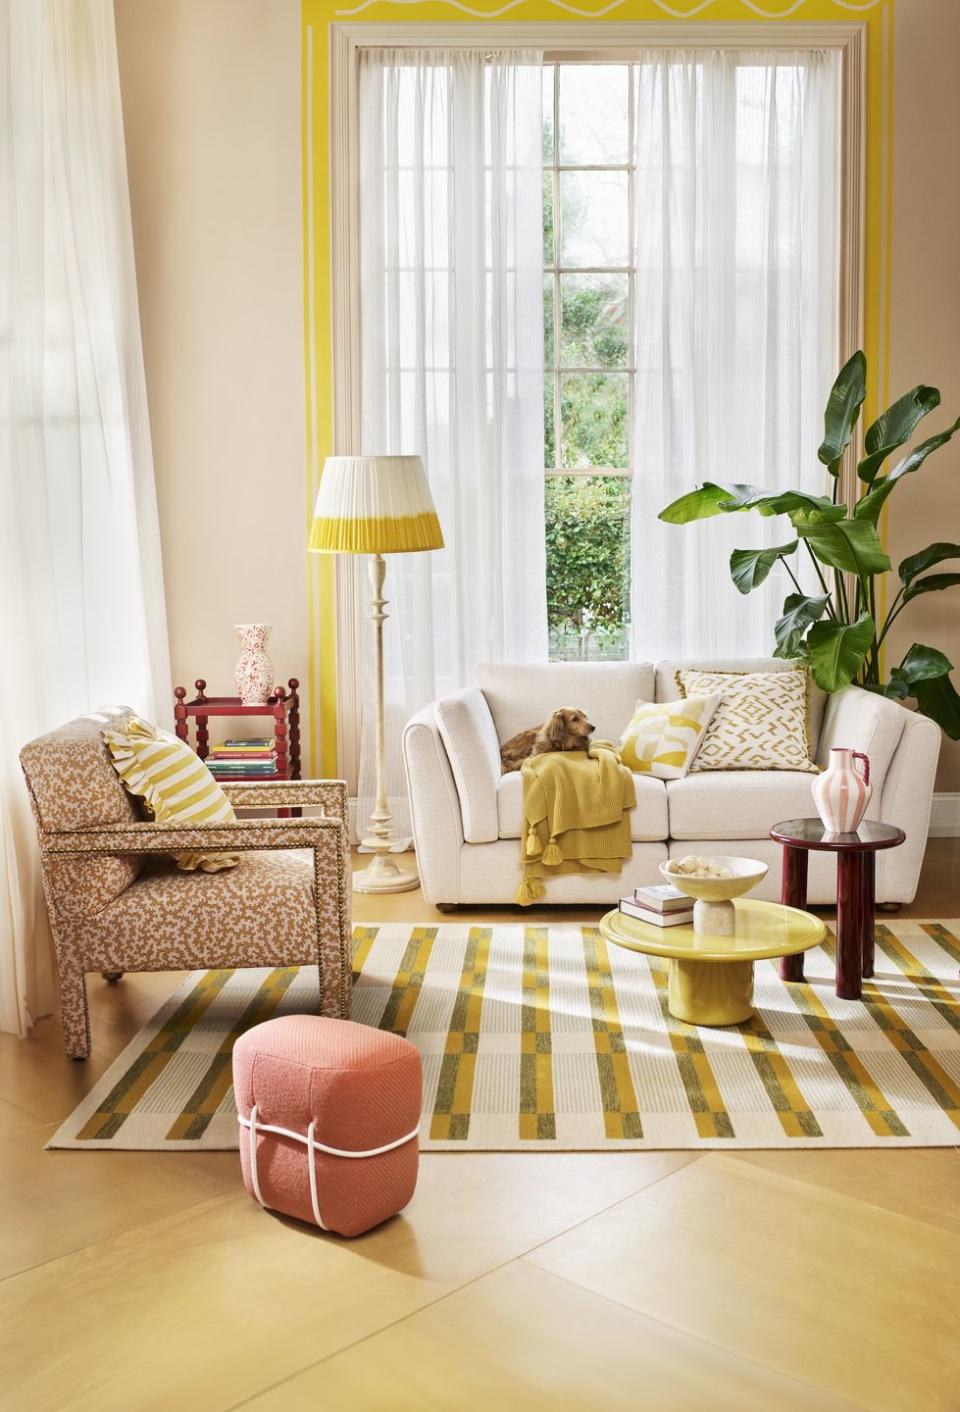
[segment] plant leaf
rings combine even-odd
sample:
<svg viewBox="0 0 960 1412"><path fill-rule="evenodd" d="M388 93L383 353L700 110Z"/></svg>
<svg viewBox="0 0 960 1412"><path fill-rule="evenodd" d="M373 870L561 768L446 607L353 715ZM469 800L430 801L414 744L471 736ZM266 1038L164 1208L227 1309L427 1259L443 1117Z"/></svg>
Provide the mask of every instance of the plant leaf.
<svg viewBox="0 0 960 1412"><path fill-rule="evenodd" d="M943 590L960 584L960 573L941 573L915 579L904 589L903 599L906 603L920 594Z"/></svg>
<svg viewBox="0 0 960 1412"><path fill-rule="evenodd" d="M789 659L796 657L800 649L802 636L808 628L822 617L829 601L829 596L809 597L795 592L785 599L783 616L775 622L774 633L777 645L774 656Z"/></svg>
<svg viewBox="0 0 960 1412"><path fill-rule="evenodd" d="M866 390L866 360L863 351L858 349L847 362L838 375L829 395L824 418L824 439L818 450L818 458L835 477L838 473L843 454L851 439L854 427L859 417Z"/></svg>
<svg viewBox="0 0 960 1412"><path fill-rule="evenodd" d="M907 441L922 418L939 405L941 396L936 388L919 385L894 402L867 430L864 441L864 448L867 454L860 462L857 473L862 482L872 483L881 464L892 451Z"/></svg>
<svg viewBox="0 0 960 1412"><path fill-rule="evenodd" d="M730 571L734 584L742 594L747 594L757 587L765 580L780 556L794 553L798 546L798 540L794 540L784 545L756 550L733 550L730 559Z"/></svg>
<svg viewBox="0 0 960 1412"><path fill-rule="evenodd" d="M936 564L949 559L960 557L960 544L945 542L936 542L901 562L898 572L903 583L908 584L920 573Z"/></svg>
<svg viewBox="0 0 960 1412"><path fill-rule="evenodd" d="M891 568L891 562L883 548L874 526L866 520L848 520L810 525L795 524L798 535L809 543L818 559L832 567L862 576L885 572Z"/></svg>
<svg viewBox="0 0 960 1412"><path fill-rule="evenodd" d="M920 644L914 644L905 656L899 667L893 669L892 676L895 680L908 684L925 679L929 679L949 673L953 665L943 652Z"/></svg>
<svg viewBox="0 0 960 1412"><path fill-rule="evenodd" d="M841 520L847 516L847 506L834 504L830 498L800 491L788 490L774 493L762 493L740 505L736 508L749 509L757 508L766 517L787 513L794 523L819 523Z"/></svg>
<svg viewBox="0 0 960 1412"><path fill-rule="evenodd" d="M960 698L949 675L945 673L936 677L916 680L912 689L917 700L920 711L938 724L951 739L956 740L960 739Z"/></svg>
<svg viewBox="0 0 960 1412"><path fill-rule="evenodd" d="M702 486L680 497L662 510L657 518L667 523L682 524L710 517L742 507L740 502L753 500L765 494L761 487L736 484L724 487L712 482L705 482Z"/></svg>
<svg viewBox="0 0 960 1412"><path fill-rule="evenodd" d="M853 625L833 621L819 622L811 626L807 639L807 644L812 673L817 685L826 692L834 692L849 684L857 674L874 639L876 625L871 617L864 612Z"/></svg>
<svg viewBox="0 0 960 1412"><path fill-rule="evenodd" d="M950 427L920 443L886 476L875 480L871 489L857 503L854 510L855 518L869 519L876 524L885 501L896 485L900 478L919 469L929 455L948 442L960 427L960 417Z"/></svg>

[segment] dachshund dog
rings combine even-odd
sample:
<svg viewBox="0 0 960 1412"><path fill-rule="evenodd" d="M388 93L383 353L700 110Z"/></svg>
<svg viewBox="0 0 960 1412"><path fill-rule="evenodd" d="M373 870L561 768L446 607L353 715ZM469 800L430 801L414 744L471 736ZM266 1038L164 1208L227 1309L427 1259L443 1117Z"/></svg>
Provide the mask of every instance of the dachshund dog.
<svg viewBox="0 0 960 1412"><path fill-rule="evenodd" d="M588 720L584 712L577 708L560 708L552 713L541 726L524 730L507 741L501 748L502 773L520 770L524 761L529 757L550 752L588 750L591 735L596 728Z"/></svg>

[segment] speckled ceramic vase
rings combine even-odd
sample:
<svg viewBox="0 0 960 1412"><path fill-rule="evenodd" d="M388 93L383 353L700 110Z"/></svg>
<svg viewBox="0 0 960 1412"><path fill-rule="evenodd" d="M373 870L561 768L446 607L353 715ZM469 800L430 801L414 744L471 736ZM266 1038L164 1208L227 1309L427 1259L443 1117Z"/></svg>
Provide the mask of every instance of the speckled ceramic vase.
<svg viewBox="0 0 960 1412"><path fill-rule="evenodd" d="M237 692L244 706L265 704L274 686L275 672L273 664L265 649L271 629L271 624L245 624L234 626L241 643L242 651L235 668L234 678Z"/></svg>

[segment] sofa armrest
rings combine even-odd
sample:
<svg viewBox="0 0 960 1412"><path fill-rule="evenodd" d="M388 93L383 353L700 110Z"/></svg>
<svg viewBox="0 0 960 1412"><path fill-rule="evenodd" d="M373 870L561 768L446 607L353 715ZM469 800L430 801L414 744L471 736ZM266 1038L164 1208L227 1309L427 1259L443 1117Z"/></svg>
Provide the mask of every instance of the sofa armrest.
<svg viewBox="0 0 960 1412"><path fill-rule="evenodd" d="M414 716L405 727L403 737L403 756L409 794L413 829L422 889L430 903L455 903L459 901L459 874L460 852L464 839L459 799L449 761L437 726L434 708L432 704Z"/></svg>
<svg viewBox="0 0 960 1412"><path fill-rule="evenodd" d="M499 836L497 789L502 773L498 735L486 698L478 688L471 687L439 700L434 704L436 722L458 793L464 840L472 844L496 841Z"/></svg>
<svg viewBox="0 0 960 1412"><path fill-rule="evenodd" d="M877 858L877 899L885 902L910 903L915 895L927 843L937 767L942 739L940 727L927 717L898 706L904 718L901 738L887 774L878 808L875 795L869 813L883 822L903 829L907 840L900 846L880 853Z"/></svg>
<svg viewBox="0 0 960 1412"><path fill-rule="evenodd" d="M823 767L828 766L830 748L844 747L863 752L869 757L873 795L868 811L869 817L878 818L880 799L889 768L900 743L905 725L911 714L896 702L856 686L849 686L829 697L816 756L817 762Z"/></svg>

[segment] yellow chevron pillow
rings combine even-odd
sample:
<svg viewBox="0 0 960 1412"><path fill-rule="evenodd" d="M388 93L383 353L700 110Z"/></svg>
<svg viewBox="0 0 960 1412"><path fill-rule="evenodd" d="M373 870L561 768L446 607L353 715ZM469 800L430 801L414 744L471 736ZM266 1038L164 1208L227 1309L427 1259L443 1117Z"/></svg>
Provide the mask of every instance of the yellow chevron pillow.
<svg viewBox="0 0 960 1412"><path fill-rule="evenodd" d="M194 751L182 740L133 716L124 729L105 729L102 734L110 752L112 762L126 789L141 799L156 820L184 823L233 822L237 815L220 785ZM216 872L235 866L240 859L233 853L194 853L175 854L177 866L186 871Z"/></svg>
<svg viewBox="0 0 960 1412"><path fill-rule="evenodd" d="M663 780L681 779L688 773L721 698L718 694L688 697L674 702L638 702L633 716L620 741L621 760L635 773L646 773Z"/></svg>

